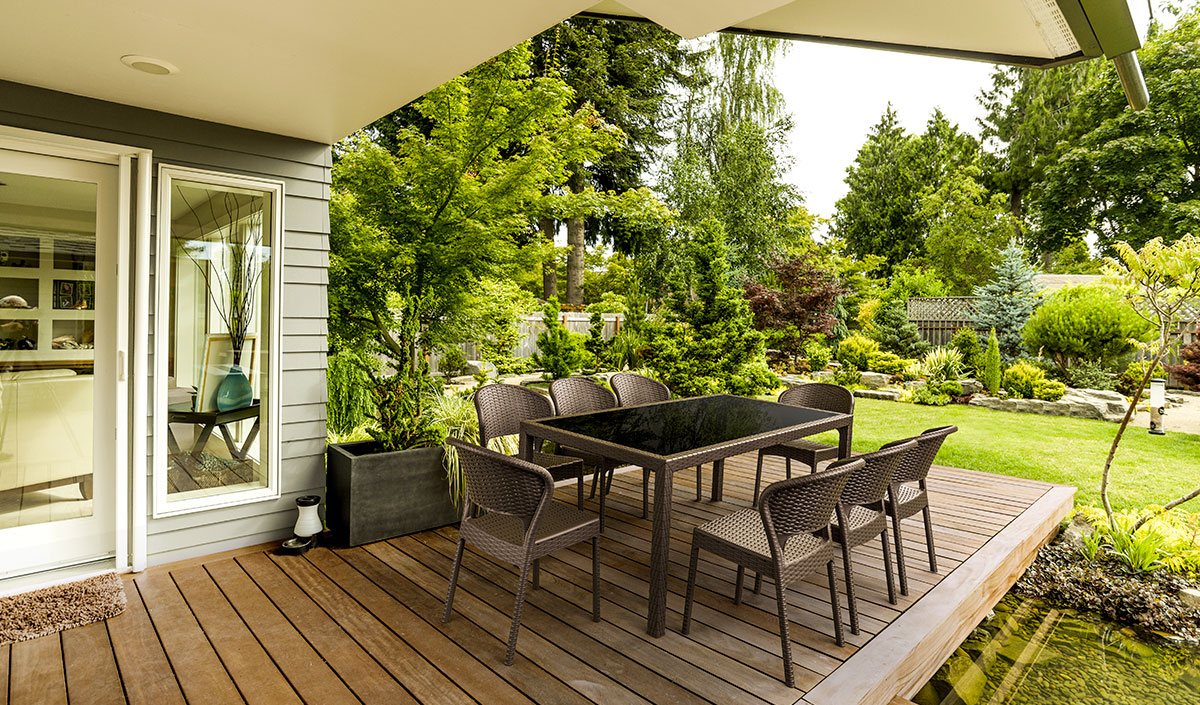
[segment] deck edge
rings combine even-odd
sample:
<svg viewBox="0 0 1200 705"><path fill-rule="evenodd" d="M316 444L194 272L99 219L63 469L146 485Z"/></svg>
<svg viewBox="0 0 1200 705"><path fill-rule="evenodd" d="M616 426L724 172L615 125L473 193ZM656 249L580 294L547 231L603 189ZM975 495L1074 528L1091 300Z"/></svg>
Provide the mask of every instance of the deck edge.
<svg viewBox="0 0 1200 705"><path fill-rule="evenodd" d="M888 705L893 699L910 697L928 680L1011 587L1034 559L1038 550L1052 538L1060 522L1073 506L1076 487L1053 485L1044 494L893 622L798 701L795 705ZM872 678L862 678L865 673L878 674Z"/></svg>

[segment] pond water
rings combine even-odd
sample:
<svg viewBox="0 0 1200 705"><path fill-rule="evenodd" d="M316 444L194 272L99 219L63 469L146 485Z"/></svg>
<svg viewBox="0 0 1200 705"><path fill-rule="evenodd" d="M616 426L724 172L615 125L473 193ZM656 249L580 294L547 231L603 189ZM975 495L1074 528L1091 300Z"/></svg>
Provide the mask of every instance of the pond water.
<svg viewBox="0 0 1200 705"><path fill-rule="evenodd" d="M1082 618L1075 613L1009 594L994 610L994 615L981 624L912 700L921 705L1188 705L1200 704L1200 648L1187 648L1148 642L1118 625Z"/></svg>

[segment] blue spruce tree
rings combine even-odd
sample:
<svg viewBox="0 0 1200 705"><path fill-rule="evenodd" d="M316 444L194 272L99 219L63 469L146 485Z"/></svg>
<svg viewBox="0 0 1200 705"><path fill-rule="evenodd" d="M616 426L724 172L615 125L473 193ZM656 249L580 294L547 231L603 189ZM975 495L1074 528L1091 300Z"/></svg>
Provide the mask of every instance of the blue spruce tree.
<svg viewBox="0 0 1200 705"><path fill-rule="evenodd" d="M983 330L994 329L1002 355L1007 363L1019 357L1024 349L1022 330L1040 301L1039 291L1034 279L1038 272L1028 261L1024 249L1013 239L1001 253L1001 260L994 270L994 279L989 283L976 287L973 293L977 298L973 320L976 328Z"/></svg>

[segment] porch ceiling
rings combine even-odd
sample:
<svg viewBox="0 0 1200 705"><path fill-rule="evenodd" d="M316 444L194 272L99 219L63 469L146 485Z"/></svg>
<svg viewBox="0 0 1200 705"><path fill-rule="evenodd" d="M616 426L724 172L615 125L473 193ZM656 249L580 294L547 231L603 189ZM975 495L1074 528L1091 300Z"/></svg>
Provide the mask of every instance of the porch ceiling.
<svg viewBox="0 0 1200 705"><path fill-rule="evenodd" d="M727 27L785 36L1032 65L1040 65L1130 50L1140 43L1127 0L846 0L836 3L807 0L625 0L623 4L612 0L446 0L439 2L280 0L191 2L135 0L81 3L76 0L41 0L7 6L0 28L0 79L238 126L328 143L338 139L460 73L565 18L580 12L653 19L688 37ZM179 67L179 73L161 77L125 67L120 57L131 54L157 58Z"/></svg>

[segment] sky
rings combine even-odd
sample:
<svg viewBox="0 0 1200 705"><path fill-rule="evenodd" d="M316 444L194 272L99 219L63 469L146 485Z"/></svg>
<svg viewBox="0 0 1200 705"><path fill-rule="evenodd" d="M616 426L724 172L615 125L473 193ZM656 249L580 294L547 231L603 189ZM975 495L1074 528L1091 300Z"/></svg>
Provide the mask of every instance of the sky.
<svg viewBox="0 0 1200 705"><path fill-rule="evenodd" d="M990 84L994 64L795 41L776 65L776 85L782 92L796 123L789 140L789 153L793 160L789 180L802 191L808 210L828 219L833 214L836 201L845 194L845 169L851 165L871 126L877 123L890 100L903 127L910 132L920 132L936 107L940 107L952 123L978 137L979 127L976 119L984 114L975 97Z"/></svg>

